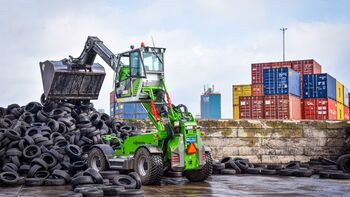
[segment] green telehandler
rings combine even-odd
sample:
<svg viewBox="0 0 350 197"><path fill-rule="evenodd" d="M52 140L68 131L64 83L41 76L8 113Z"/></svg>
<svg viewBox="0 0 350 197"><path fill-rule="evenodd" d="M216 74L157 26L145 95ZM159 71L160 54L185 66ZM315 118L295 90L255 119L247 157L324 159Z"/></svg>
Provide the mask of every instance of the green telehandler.
<svg viewBox="0 0 350 197"><path fill-rule="evenodd" d="M90 36L87 40L83 51L78 58L69 57L60 61L50 61L40 62L45 98L53 100L67 99L72 100L88 100L97 99L105 76L105 69L99 64L93 62L98 54L115 72L115 92L118 103L141 103L148 114L150 120L156 128L155 132L147 132L128 136L124 139L112 134L102 136L106 144L93 145L88 155L88 165L98 171L107 170L133 170L139 174L143 185L159 184L164 171L168 170L182 172L187 179L194 182L200 182L206 180L212 173L212 160L209 147L205 146L202 140L204 134L191 113L187 110L186 106L181 104L176 106L172 103L164 81L164 56L165 48L151 47L145 46L143 42L139 48L130 47L129 51L115 55L107 48L99 38Z"/></svg>

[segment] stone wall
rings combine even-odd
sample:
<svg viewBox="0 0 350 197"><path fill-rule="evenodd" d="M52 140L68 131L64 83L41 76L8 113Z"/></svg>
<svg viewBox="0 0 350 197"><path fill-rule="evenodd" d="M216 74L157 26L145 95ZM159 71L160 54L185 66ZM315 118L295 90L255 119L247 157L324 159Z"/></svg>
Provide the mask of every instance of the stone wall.
<svg viewBox="0 0 350 197"><path fill-rule="evenodd" d="M212 154L215 159L219 159L225 156L238 156L250 159L251 162L258 163L285 163L294 160L307 161L311 158L317 158L320 156L337 156L340 154L345 141L345 134L344 130L350 123L343 121L284 121L252 120L237 121L231 120L198 120L199 125L201 125L206 134L204 138L205 143L212 149ZM136 120L132 120L132 124L136 125L144 130L153 128L149 121Z"/></svg>

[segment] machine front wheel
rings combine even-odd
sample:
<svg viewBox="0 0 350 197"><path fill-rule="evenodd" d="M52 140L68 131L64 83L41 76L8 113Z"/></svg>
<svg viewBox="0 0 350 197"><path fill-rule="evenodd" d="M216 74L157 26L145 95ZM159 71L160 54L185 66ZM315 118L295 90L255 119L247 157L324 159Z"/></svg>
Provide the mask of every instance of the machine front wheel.
<svg viewBox="0 0 350 197"><path fill-rule="evenodd" d="M98 148L94 148L89 152L88 157L88 166L91 168L95 169L97 171L103 171L108 170L107 161L105 156L102 151Z"/></svg>
<svg viewBox="0 0 350 197"><path fill-rule="evenodd" d="M199 170L193 170L185 171L184 174L186 178L192 182L200 182L204 181L210 176L211 176L213 169L212 162L212 158L210 152L206 152L206 164Z"/></svg>
<svg viewBox="0 0 350 197"><path fill-rule="evenodd" d="M160 154L151 154L146 148L140 147L137 151L134 158L134 168L135 172L139 174L140 177L143 185L151 185L158 184L161 180L163 173L163 166L162 155Z"/></svg>

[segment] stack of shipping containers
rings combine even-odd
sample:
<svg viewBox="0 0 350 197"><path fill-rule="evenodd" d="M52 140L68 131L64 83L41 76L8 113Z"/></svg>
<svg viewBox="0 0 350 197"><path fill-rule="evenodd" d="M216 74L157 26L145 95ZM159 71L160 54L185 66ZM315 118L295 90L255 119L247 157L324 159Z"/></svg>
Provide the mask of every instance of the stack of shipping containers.
<svg viewBox="0 0 350 197"><path fill-rule="evenodd" d="M143 119L148 118L147 112L146 111L140 103L117 103L114 90L110 94L110 113L111 117L116 118L130 118Z"/></svg>
<svg viewBox="0 0 350 197"><path fill-rule="evenodd" d="M260 63L251 65L252 84L251 87L251 95L242 95L236 88L243 86L241 85L233 85L233 101L234 119L301 119L324 120L349 120L349 94L345 86L326 73L321 73L321 65L312 59L310 60L301 60L280 62Z"/></svg>

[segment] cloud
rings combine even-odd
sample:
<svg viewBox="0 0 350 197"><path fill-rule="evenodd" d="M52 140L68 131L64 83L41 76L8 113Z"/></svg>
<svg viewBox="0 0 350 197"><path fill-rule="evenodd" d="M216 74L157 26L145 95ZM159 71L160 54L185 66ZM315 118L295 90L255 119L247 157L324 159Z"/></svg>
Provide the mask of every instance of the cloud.
<svg viewBox="0 0 350 197"><path fill-rule="evenodd" d="M250 84L250 64L255 62L278 61L282 59L282 35L279 29L282 25L289 27L286 33L287 59L313 58L323 65L325 70L349 86L350 82L346 76L349 69L348 65L349 37L350 23L343 21L339 23L331 21L317 21L303 20L294 13L300 14L303 9L301 1L289 1L282 6L274 1L222 1L202 0L200 1L150 1L142 1L135 5L123 2L93 1L68 1L51 2L43 1L21 1L22 6L18 6L18 1L10 1L3 4L0 10L0 40L2 44L0 64L2 80L0 106L5 106L15 102L23 105L32 100L38 100L42 92L41 76L39 70L39 62L46 60L61 60L69 55L76 56L80 54L88 35L97 35L115 53L124 52L131 44L138 45L142 40L151 45L151 35L155 40L156 45L167 48L165 59L166 80L173 102L186 104L193 113L199 113L200 99L204 84L214 84L217 91L222 92L222 113L224 118L232 118L231 84ZM107 76L101 91L99 100L94 102L97 108L109 109L109 93L112 89L113 71L98 57L96 61L106 66Z"/></svg>

